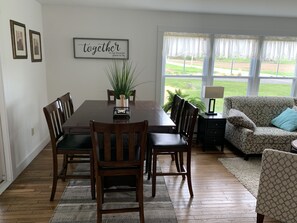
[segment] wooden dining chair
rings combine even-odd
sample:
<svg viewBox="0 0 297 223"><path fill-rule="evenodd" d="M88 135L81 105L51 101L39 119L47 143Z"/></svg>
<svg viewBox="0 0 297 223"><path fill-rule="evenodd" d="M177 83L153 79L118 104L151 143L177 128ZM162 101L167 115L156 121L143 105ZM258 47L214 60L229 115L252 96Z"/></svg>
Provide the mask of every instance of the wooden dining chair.
<svg viewBox="0 0 297 223"><path fill-rule="evenodd" d="M70 92L67 93L61 96L57 99L59 102L61 106L65 119L66 121L74 112L73 103L72 98L70 94Z"/></svg>
<svg viewBox="0 0 297 223"><path fill-rule="evenodd" d="M61 106L58 100L57 100L44 107L43 109L47 123L50 135L52 149L53 165L53 176L52 189L50 199L51 201L54 200L58 178L63 180L71 178L75 179L79 178L91 180L91 191L92 199L95 199L95 179L94 174L93 163L92 146L91 139L90 135L78 135L64 134L62 127L62 125L65 121L65 120ZM90 163L90 174L86 175L72 174L67 174L68 163ZM58 167L58 157L59 153L63 155L63 161L62 168L59 172Z"/></svg>
<svg viewBox="0 0 297 223"><path fill-rule="evenodd" d="M170 119L175 123L175 127L172 129L172 133L176 133L175 134L179 132L179 129L181 114L184 104L184 99L179 96L178 94L174 95L172 104L171 108ZM151 160L152 150L148 148L147 151L146 167L146 171L148 174L148 180L150 180L151 172ZM178 172L180 172L180 170L178 162L178 153L172 152L168 153L171 155L172 159L172 161L175 161L176 167Z"/></svg>
<svg viewBox="0 0 297 223"><path fill-rule="evenodd" d="M155 197L156 191L156 177L159 176L182 175L184 180L186 175L187 178L188 186L191 198L193 194L191 179L191 150L194 128L198 113L198 108L186 101L184 105L180 122L180 126L179 133L171 134L173 133L153 133L149 134L149 139L153 156L152 181L152 196ZM186 169L183 163L183 159L180 159L179 162L180 168L179 166L180 171L174 172L157 172L157 157L160 155L168 155L168 153L180 153L182 158L182 154L186 152Z"/></svg>
<svg viewBox="0 0 297 223"><path fill-rule="evenodd" d="M116 100L115 94L113 90L107 89L107 94L108 102L115 102ZM136 90L132 90L129 97L129 102L135 103L136 95Z"/></svg>
<svg viewBox="0 0 297 223"><path fill-rule="evenodd" d="M102 214L129 212L139 212L140 222L144 223L143 187L143 175L144 153L146 145L148 122L146 121L135 123L110 124L90 121L90 129L92 138L94 159L94 166L96 178L97 215L97 223L102 223ZM133 208L131 207L125 207L114 209L103 209L104 198L104 194L108 192L119 191L116 187L111 188L107 186L107 178L114 178L123 177L128 179L130 176L135 176L134 181L131 185L131 182L122 182L121 186L130 185L126 189L136 191L136 198L138 202L138 207ZM120 191L125 189L122 186Z"/></svg>

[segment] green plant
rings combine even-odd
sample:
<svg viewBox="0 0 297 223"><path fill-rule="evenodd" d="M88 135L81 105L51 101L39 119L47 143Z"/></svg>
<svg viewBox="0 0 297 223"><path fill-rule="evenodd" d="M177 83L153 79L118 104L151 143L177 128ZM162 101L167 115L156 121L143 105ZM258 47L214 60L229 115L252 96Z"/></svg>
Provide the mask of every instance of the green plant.
<svg viewBox="0 0 297 223"><path fill-rule="evenodd" d="M118 100L120 97L120 95L125 95L125 98L128 98L130 96L131 92L138 84L136 84L136 80L138 75L136 75L136 68L131 61L126 60L120 61L118 61L114 60L112 64L107 68L106 72L108 76L108 78L113 89L115 94L115 96Z"/></svg>
<svg viewBox="0 0 297 223"><path fill-rule="evenodd" d="M189 97L189 95L185 94L184 95L180 89L175 89L175 91L174 92L169 90L167 90L168 95L168 99L166 103L165 103L162 108L166 112L170 111L172 106L174 95L176 94L188 101L194 105L201 111L205 111L206 108L204 102L198 97Z"/></svg>

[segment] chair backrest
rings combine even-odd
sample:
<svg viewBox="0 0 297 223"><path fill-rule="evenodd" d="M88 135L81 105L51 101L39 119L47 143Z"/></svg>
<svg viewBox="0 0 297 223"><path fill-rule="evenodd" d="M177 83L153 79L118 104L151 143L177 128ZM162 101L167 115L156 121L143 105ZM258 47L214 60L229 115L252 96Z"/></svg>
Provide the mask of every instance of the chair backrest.
<svg viewBox="0 0 297 223"><path fill-rule="evenodd" d="M129 102L131 102L135 103L136 95L136 90L132 90L130 93L129 100Z"/></svg>
<svg viewBox="0 0 297 223"><path fill-rule="evenodd" d="M73 102L70 94L69 92L67 93L66 94L62 96L57 99L59 102L61 106L64 116L65 120L66 120L74 113Z"/></svg>
<svg viewBox="0 0 297 223"><path fill-rule="evenodd" d="M181 117L180 126L180 133L183 137L186 141L187 140L189 146L191 146L192 142L193 135L194 129L198 114L198 108L197 108L193 105L187 101L185 101L184 106Z"/></svg>
<svg viewBox="0 0 297 223"><path fill-rule="evenodd" d="M140 167L143 171L144 152L146 149L146 139L147 135L148 121L144 121L135 123L116 123L112 124L90 121L90 128L93 146L93 153L95 162L96 172L98 168L111 167L115 168L120 167Z"/></svg>
<svg viewBox="0 0 297 223"><path fill-rule="evenodd" d="M107 89L107 96L108 102L115 102L116 101L115 94L113 90Z"/></svg>
<svg viewBox="0 0 297 223"><path fill-rule="evenodd" d="M107 89L107 96L108 102L115 102L116 100L115 94L113 90ZM129 100L129 102L131 102L135 103L136 94L136 90L132 90L130 93Z"/></svg>
<svg viewBox="0 0 297 223"><path fill-rule="evenodd" d="M53 151L55 147L56 149L56 144L59 140L64 134L63 130L62 125L65 121L61 106L60 107L60 103L56 100L45 107L43 109L44 113L47 123L50 135Z"/></svg>
<svg viewBox="0 0 297 223"><path fill-rule="evenodd" d="M179 96L180 95L175 94L173 100L172 104L171 109L170 117L171 119L175 124L176 125L174 131L177 132L179 131L179 127L181 115L184 104L184 99Z"/></svg>

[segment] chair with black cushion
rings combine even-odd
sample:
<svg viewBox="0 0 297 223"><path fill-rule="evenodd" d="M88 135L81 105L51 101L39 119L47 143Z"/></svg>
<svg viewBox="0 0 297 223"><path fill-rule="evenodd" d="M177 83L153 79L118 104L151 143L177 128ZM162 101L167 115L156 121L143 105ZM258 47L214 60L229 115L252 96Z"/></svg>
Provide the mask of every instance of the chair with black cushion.
<svg viewBox="0 0 297 223"><path fill-rule="evenodd" d="M184 99L177 95L178 94L174 95L172 104L171 108L170 119L174 122L176 126L175 127L172 131L172 133L178 133L179 131L179 126L180 122L181 114L184 104ZM147 149L147 156L148 158L146 160L146 172L148 172L148 180L150 179L151 173L151 149ZM178 162L178 158L177 153L171 152L172 160L173 161L175 161L176 167L178 171L179 173L180 171L180 170Z"/></svg>
<svg viewBox="0 0 297 223"><path fill-rule="evenodd" d="M149 134L149 138L153 156L152 181L152 196L155 197L156 191L156 177L159 176L182 175L183 177L187 177L188 186L191 198L193 194L191 179L191 150L193 134L194 128L198 113L198 108L186 101L184 105L180 122L180 126L179 133L171 134L173 133L153 133ZM166 155L169 153L180 153L182 158L182 153L186 153L186 169L183 163L183 159L179 159L180 172L157 172L157 157L160 155Z"/></svg>
<svg viewBox="0 0 297 223"><path fill-rule="evenodd" d="M113 90L107 89L107 94L108 102L115 102L116 100L115 94ZM129 100L129 102L135 103L136 95L136 90L132 90L130 93Z"/></svg>
<svg viewBox="0 0 297 223"><path fill-rule="evenodd" d="M146 121L135 123L126 123L110 124L91 121L90 124L90 129L92 138L94 159L94 166L96 178L97 214L97 223L102 222L102 214L129 212L139 212L140 222L144 223L143 189L143 174L144 154L146 147L146 145L148 122ZM138 202L138 207L121 207L114 209L103 208L104 198L104 194L108 192L123 191L129 190L136 191L136 198ZM114 181L119 178L120 189ZM113 184L108 184L108 179L113 179ZM128 180L132 178L132 182ZM125 187L127 185L130 187Z"/></svg>
<svg viewBox="0 0 297 223"><path fill-rule="evenodd" d="M53 178L52 189L50 199L51 201L54 200L58 178L64 181L71 178L76 179L91 179L91 191L92 199L95 199L95 181L93 165L92 146L91 139L90 135L68 135L63 133L62 125L65 120L61 106L58 100L57 100L44 107L43 109L49 130L51 140L53 163ZM77 174L67 174L67 168L69 163L90 163L90 173L81 175ZM59 154L63 155L63 161L62 168L59 172L58 167L58 156Z"/></svg>
<svg viewBox="0 0 297 223"><path fill-rule="evenodd" d="M61 96L57 99L60 103L65 119L66 121L74 112L73 103L72 98L69 92Z"/></svg>

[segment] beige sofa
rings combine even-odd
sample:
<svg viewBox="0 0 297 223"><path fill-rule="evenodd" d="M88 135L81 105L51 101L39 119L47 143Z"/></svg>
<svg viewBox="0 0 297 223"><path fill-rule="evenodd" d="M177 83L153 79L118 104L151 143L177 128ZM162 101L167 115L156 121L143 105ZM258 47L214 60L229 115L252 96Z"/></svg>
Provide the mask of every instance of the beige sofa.
<svg viewBox="0 0 297 223"><path fill-rule="evenodd" d="M244 153L246 160L250 154L261 154L267 148L286 151L290 151L292 140L297 139L297 131L291 132L275 127L271 124L271 120L280 114L289 107L290 108L297 105L297 98L287 97L259 97L237 96L233 97L226 97L224 100L224 107L223 114L227 119L225 135L225 139L235 146L237 148ZM231 109L242 112L256 125L248 128L238 125L230 124L229 118Z"/></svg>

